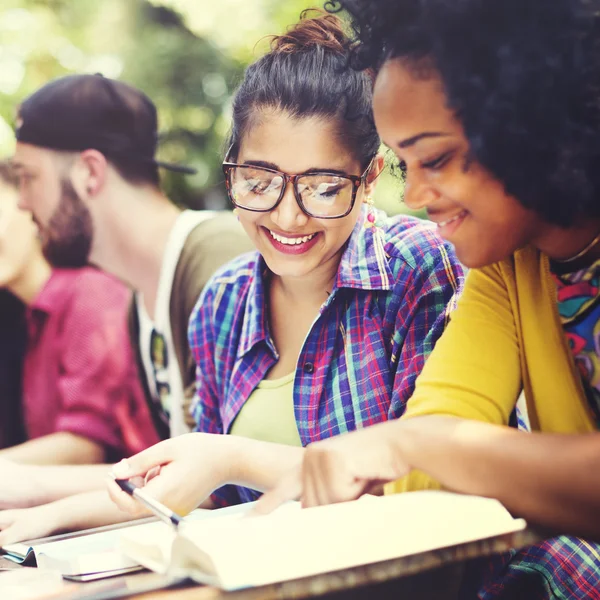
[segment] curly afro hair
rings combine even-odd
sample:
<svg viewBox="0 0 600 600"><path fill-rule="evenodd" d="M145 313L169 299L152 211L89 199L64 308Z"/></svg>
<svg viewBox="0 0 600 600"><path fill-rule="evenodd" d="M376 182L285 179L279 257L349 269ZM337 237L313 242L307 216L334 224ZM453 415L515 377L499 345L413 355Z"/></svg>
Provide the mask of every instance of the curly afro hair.
<svg viewBox="0 0 600 600"><path fill-rule="evenodd" d="M403 59L409 67L428 65L438 72L445 87L448 104L462 124L474 158L504 184L506 191L549 222L566 227L585 218L600 217L600 0L340 0L328 3L328 10L346 10L352 16L358 43L353 59L358 68L379 68L384 61L393 58Z"/></svg>

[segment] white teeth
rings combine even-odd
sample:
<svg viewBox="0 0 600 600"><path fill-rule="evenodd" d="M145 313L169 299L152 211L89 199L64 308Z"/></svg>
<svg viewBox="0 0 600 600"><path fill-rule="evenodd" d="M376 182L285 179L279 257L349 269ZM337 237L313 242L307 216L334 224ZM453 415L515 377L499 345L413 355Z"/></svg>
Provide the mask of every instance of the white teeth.
<svg viewBox="0 0 600 600"><path fill-rule="evenodd" d="M274 239L279 242L286 245L296 245L301 244L307 242L313 238L317 234L315 233L302 237L290 238L279 235L269 230L269 232Z"/></svg>
<svg viewBox="0 0 600 600"><path fill-rule="evenodd" d="M437 224L438 227L442 227L462 217L466 214L465 210L457 215L445 221L439 222Z"/></svg>

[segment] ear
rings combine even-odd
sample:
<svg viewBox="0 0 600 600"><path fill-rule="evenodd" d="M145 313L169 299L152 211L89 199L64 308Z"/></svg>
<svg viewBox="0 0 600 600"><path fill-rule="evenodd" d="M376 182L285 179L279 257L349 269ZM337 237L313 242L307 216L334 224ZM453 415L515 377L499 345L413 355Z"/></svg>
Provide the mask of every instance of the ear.
<svg viewBox="0 0 600 600"><path fill-rule="evenodd" d="M71 182L80 198L88 198L96 196L103 188L106 182L108 164L104 155L97 150L89 149L80 153L71 170Z"/></svg>
<svg viewBox="0 0 600 600"><path fill-rule="evenodd" d="M371 166L367 174L365 182L365 197L374 195L374 193L378 177L382 172L385 166L384 156L378 153L373 159Z"/></svg>

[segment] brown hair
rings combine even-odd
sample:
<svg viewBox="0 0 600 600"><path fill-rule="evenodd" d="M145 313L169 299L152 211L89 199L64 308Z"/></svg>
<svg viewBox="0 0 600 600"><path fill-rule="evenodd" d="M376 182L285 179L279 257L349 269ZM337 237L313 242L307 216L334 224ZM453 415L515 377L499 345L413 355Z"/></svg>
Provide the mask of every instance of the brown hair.
<svg viewBox="0 0 600 600"><path fill-rule="evenodd" d="M271 49L272 53L286 53L307 52L316 46L339 54L346 55L349 47L349 40L344 30L342 22L338 17L315 8L302 11L299 22L289 27L287 32L278 36L272 36Z"/></svg>
<svg viewBox="0 0 600 600"><path fill-rule="evenodd" d="M332 120L336 126L336 132L342 143L365 169L379 149L380 143L372 115L372 80L368 74L351 69L349 65L352 43L350 37L345 34L343 21L337 16L319 10L311 9L302 12L300 20L285 33L271 38L271 51L247 68L242 82L235 94L232 107L233 125L229 143L231 150L228 159L235 160L239 151L239 145L244 135L253 124L256 112L266 108L285 112L295 118L309 118L314 117Z"/></svg>

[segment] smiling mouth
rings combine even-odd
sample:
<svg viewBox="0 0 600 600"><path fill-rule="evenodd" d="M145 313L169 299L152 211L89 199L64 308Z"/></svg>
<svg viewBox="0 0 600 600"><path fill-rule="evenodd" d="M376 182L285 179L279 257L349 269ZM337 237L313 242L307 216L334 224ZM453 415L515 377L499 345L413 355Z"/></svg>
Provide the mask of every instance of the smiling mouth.
<svg viewBox="0 0 600 600"><path fill-rule="evenodd" d="M298 245L310 241L317 233L313 233L305 236L299 237L287 237L277 234L272 231L267 229L270 235L278 242L285 245Z"/></svg>
<svg viewBox="0 0 600 600"><path fill-rule="evenodd" d="M441 221L437 222L437 226L441 228L467 215L467 211L461 211L460 213L451 218L444 221Z"/></svg>

